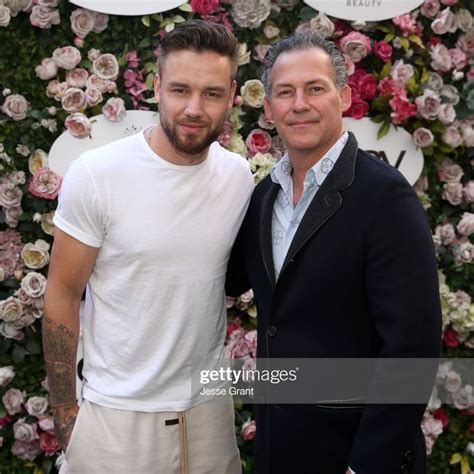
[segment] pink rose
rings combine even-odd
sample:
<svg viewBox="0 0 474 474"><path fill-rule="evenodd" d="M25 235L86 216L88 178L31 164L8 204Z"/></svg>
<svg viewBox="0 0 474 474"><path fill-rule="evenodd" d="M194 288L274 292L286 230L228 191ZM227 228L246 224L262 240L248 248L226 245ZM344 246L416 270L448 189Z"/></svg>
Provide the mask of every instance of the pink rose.
<svg viewBox="0 0 474 474"><path fill-rule="evenodd" d="M452 251L456 265L460 266L466 264L471 263L474 257L474 245L472 244L467 240L462 240L455 242L452 247Z"/></svg>
<svg viewBox="0 0 474 474"><path fill-rule="evenodd" d="M440 5L439 0L425 0L425 1L421 7L420 11L422 15L426 17L431 18L435 17L438 12L440 8Z"/></svg>
<svg viewBox="0 0 474 474"><path fill-rule="evenodd" d="M464 174L463 168L449 159L445 159L441 164L440 168L438 170L438 176L441 182L448 182L458 183L461 179Z"/></svg>
<svg viewBox="0 0 474 474"><path fill-rule="evenodd" d="M30 16L30 21L33 26L38 27L44 29L50 29L52 25L58 25L60 22L60 16L58 10L53 10L45 6L35 5L32 10Z"/></svg>
<svg viewBox="0 0 474 474"><path fill-rule="evenodd" d="M92 107L100 103L103 99L102 94L99 89L95 88L89 88L91 87L87 88L85 92L86 94L87 104L91 107Z"/></svg>
<svg viewBox="0 0 474 474"><path fill-rule="evenodd" d="M391 70L390 74L391 78L396 82L398 88L404 87L407 82L414 76L414 67L410 64L406 64L401 60L397 60L394 64Z"/></svg>
<svg viewBox="0 0 474 474"><path fill-rule="evenodd" d="M41 430L50 434L54 434L54 422L52 417L44 417L40 419L39 418L38 425Z"/></svg>
<svg viewBox="0 0 474 474"><path fill-rule="evenodd" d="M408 12L407 14L402 15L392 19L392 22L400 28L404 36L408 36L416 31L416 22L411 16Z"/></svg>
<svg viewBox="0 0 474 474"><path fill-rule="evenodd" d="M77 37L75 37L73 41L74 45L78 48L83 48L85 43L85 40L81 38Z"/></svg>
<svg viewBox="0 0 474 474"><path fill-rule="evenodd" d="M456 19L458 27L458 28L464 32L466 32L472 28L473 23L473 19L472 15L470 11L466 9L459 9L456 14Z"/></svg>
<svg viewBox="0 0 474 474"><path fill-rule="evenodd" d="M254 54L253 58L259 62L263 62L265 56L271 45L259 44L254 48Z"/></svg>
<svg viewBox="0 0 474 474"><path fill-rule="evenodd" d="M447 8L440 12L435 20L432 22L431 27L434 33L438 35L443 35L449 32L452 33L457 30L457 23L456 16L451 12L449 8Z"/></svg>
<svg viewBox="0 0 474 474"><path fill-rule="evenodd" d="M438 114L438 118L442 123L447 125L451 124L455 121L456 117L456 113L453 104L449 103L446 103L441 105Z"/></svg>
<svg viewBox="0 0 474 474"><path fill-rule="evenodd" d="M375 55L385 62L388 62L391 58L393 50L392 46L388 43L382 40L381 40L374 43L374 51Z"/></svg>
<svg viewBox="0 0 474 474"><path fill-rule="evenodd" d="M54 434L46 433L41 433L39 436L39 445L41 450L45 452L46 456L51 456L55 454L60 448L58 441Z"/></svg>
<svg viewBox="0 0 474 474"><path fill-rule="evenodd" d="M456 237L455 229L454 228L452 224L448 223L443 225L438 225L435 230L435 235L437 235L440 239L442 244L445 245L449 245L455 241Z"/></svg>
<svg viewBox="0 0 474 474"><path fill-rule="evenodd" d="M57 65L52 58L46 58L41 61L43 62L35 68L35 72L38 77L43 80L48 80L56 76L58 71Z"/></svg>
<svg viewBox="0 0 474 474"><path fill-rule="evenodd" d="M453 66L458 70L460 70L464 68L468 65L468 59L465 53L459 48L452 48L448 50L448 51L452 61Z"/></svg>
<svg viewBox="0 0 474 474"><path fill-rule="evenodd" d="M412 116L416 115L416 105L411 103L408 99L404 90L402 90L397 93L390 99L389 104L392 110L391 116L393 124L399 124L406 119Z"/></svg>
<svg viewBox="0 0 474 474"><path fill-rule="evenodd" d="M447 200L451 205L456 206L461 204L462 200L462 194L463 188L461 183L453 182L448 182L443 185L442 199Z"/></svg>
<svg viewBox="0 0 474 474"><path fill-rule="evenodd" d="M271 147L272 143L271 137L268 132L266 132L260 129L253 129L247 137L245 142L247 146L249 153L249 157L253 156L258 153L265 153L269 151Z"/></svg>
<svg viewBox="0 0 474 474"><path fill-rule="evenodd" d="M413 132L412 137L414 142L418 147L423 148L430 146L433 142L434 141L434 137L432 133L429 129L423 127L419 127Z"/></svg>
<svg viewBox="0 0 474 474"><path fill-rule="evenodd" d="M440 97L438 93L427 88L422 95L417 97L415 101L419 115L424 118L429 120L433 120L437 118L440 110L441 105L441 101Z"/></svg>
<svg viewBox="0 0 474 474"><path fill-rule="evenodd" d="M24 400L25 392L21 392L21 391L15 388L11 388L3 395L2 399L4 406L6 410L9 415L13 415L22 412L22 407Z"/></svg>
<svg viewBox="0 0 474 474"><path fill-rule="evenodd" d="M29 192L33 195L41 198L46 199L52 200L56 198L59 192L61 185L62 180L61 177L48 168L41 168L35 172L30 182L29 187Z"/></svg>
<svg viewBox="0 0 474 474"><path fill-rule="evenodd" d="M92 68L94 73L100 78L106 80L115 80L118 76L119 72L119 68L117 60L113 54L108 53L100 55L93 63Z"/></svg>
<svg viewBox="0 0 474 474"><path fill-rule="evenodd" d="M12 94L7 96L2 106L2 111L8 116L14 120L18 121L26 118L29 105L27 101L24 96L17 94Z"/></svg>
<svg viewBox="0 0 474 474"><path fill-rule="evenodd" d="M450 6L456 5L458 2L458 0L440 0L443 5Z"/></svg>
<svg viewBox="0 0 474 474"><path fill-rule="evenodd" d="M241 435L243 440L248 441L254 439L256 432L256 425L255 420L252 420L248 419L243 425L241 431Z"/></svg>
<svg viewBox="0 0 474 474"><path fill-rule="evenodd" d="M474 233L474 214L468 212L464 212L462 217L456 228L459 234L467 237Z"/></svg>
<svg viewBox="0 0 474 474"><path fill-rule="evenodd" d="M37 426L36 424L25 423L25 418L20 418L13 426L14 436L17 440L25 442L30 442L34 440L34 439L38 439Z"/></svg>
<svg viewBox="0 0 474 474"><path fill-rule="evenodd" d="M39 455L41 451L39 445L39 440L34 440L31 442L27 442L16 440L13 445L11 449L11 453L19 458L23 460L27 460L32 461Z"/></svg>
<svg viewBox="0 0 474 474"><path fill-rule="evenodd" d="M369 100L373 98L376 94L377 90L377 83L374 77L369 73L362 69L356 69L354 73L349 77L348 83L352 90L359 94L362 99Z"/></svg>
<svg viewBox="0 0 474 474"><path fill-rule="evenodd" d="M58 48L53 51L53 55L52 57L57 66L67 70L71 70L75 68L79 64L81 60L81 55L80 51L76 48L72 46L65 46L67 47Z"/></svg>
<svg viewBox="0 0 474 474"><path fill-rule="evenodd" d="M79 112L86 107L87 103L87 99L86 95L84 91L78 88L69 88L64 95L61 102L63 108L67 113Z"/></svg>
<svg viewBox="0 0 474 474"><path fill-rule="evenodd" d="M201 15L208 15L214 13L219 5L219 0L191 0L191 7L193 11Z"/></svg>
<svg viewBox="0 0 474 474"><path fill-rule="evenodd" d="M358 62L365 58L371 51L371 45L369 37L361 33L356 31L352 31L345 36L340 40L340 44L341 50L351 58L354 62Z"/></svg>
<svg viewBox="0 0 474 474"><path fill-rule="evenodd" d="M472 180L471 180L464 186L463 191L464 199L469 203L473 203L474 201L474 181Z"/></svg>
<svg viewBox="0 0 474 474"><path fill-rule="evenodd" d="M344 114L344 115L358 120L366 115L370 108L369 104L358 96L352 98L351 106Z"/></svg>
<svg viewBox="0 0 474 474"><path fill-rule="evenodd" d="M65 122L65 126L72 135L76 138L85 138L90 136L92 125L89 119L82 113L78 112L70 115L66 118Z"/></svg>
<svg viewBox="0 0 474 474"><path fill-rule="evenodd" d="M107 120L114 122L121 121L126 114L125 104L122 98L110 98L102 108L102 112Z"/></svg>
<svg viewBox="0 0 474 474"><path fill-rule="evenodd" d="M15 370L14 372L13 366L3 366L5 367L0 367L0 387L4 387L8 385L13 379L15 375Z"/></svg>
<svg viewBox="0 0 474 474"><path fill-rule="evenodd" d="M343 55L345 63L345 68L348 75L349 76L354 73L355 69L355 65L352 59L346 54Z"/></svg>
<svg viewBox="0 0 474 474"><path fill-rule="evenodd" d="M395 80L385 77L378 84L377 89L384 95L394 95L396 92L398 88Z"/></svg>
<svg viewBox="0 0 474 474"><path fill-rule="evenodd" d="M452 61L448 50L446 46L442 44L438 44L431 48L431 67L438 71L445 72L449 71L452 67Z"/></svg>
<svg viewBox="0 0 474 474"><path fill-rule="evenodd" d="M47 410L48 406L48 401L43 397L35 396L28 399L25 406L26 410L29 415L39 418L45 414Z"/></svg>
<svg viewBox="0 0 474 474"><path fill-rule="evenodd" d="M454 148L458 147L458 146L462 145L463 141L463 138L458 129L456 126L449 126L443 133L441 139L442 137L443 142Z"/></svg>
<svg viewBox="0 0 474 474"><path fill-rule="evenodd" d="M81 68L77 68L72 70L67 71L66 76L66 81L70 87L83 89L82 88L86 87L87 80L89 76L89 74L87 70Z"/></svg>
<svg viewBox="0 0 474 474"><path fill-rule="evenodd" d="M71 26L72 30L79 38L83 39L93 30L94 26L94 18L91 11L83 8L78 8L71 13L70 18Z"/></svg>
<svg viewBox="0 0 474 474"><path fill-rule="evenodd" d="M21 201L23 196L23 192L20 188L13 185L13 183L6 183L0 185L0 205L5 209L17 207L21 206Z"/></svg>
<svg viewBox="0 0 474 474"><path fill-rule="evenodd" d="M462 50L470 59L474 58L474 28L471 28L463 35L459 37L456 46Z"/></svg>
<svg viewBox="0 0 474 474"><path fill-rule="evenodd" d="M59 80L55 79L56 80L49 81L46 91L46 95L50 98L54 98L55 100L60 101L62 97L65 93L69 87L69 85L65 82L59 82Z"/></svg>

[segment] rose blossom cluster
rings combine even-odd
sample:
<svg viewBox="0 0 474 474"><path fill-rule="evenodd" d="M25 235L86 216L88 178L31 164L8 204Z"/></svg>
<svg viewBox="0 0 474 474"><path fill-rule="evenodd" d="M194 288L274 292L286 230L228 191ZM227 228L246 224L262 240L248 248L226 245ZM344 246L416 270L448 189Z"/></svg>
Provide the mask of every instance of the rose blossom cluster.
<svg viewBox="0 0 474 474"><path fill-rule="evenodd" d="M127 63L127 68L123 75L126 93L131 97L134 109L141 110L150 110L144 94L148 89L143 77L144 71L138 68L140 60L136 50L131 50L124 56Z"/></svg>
<svg viewBox="0 0 474 474"><path fill-rule="evenodd" d="M275 157L270 153L261 154L263 153L258 153L249 160L250 166L255 182L256 184L269 174L276 162Z"/></svg>
<svg viewBox="0 0 474 474"><path fill-rule="evenodd" d="M443 327L443 340L446 346L451 347L457 347L461 342L468 347L474 348L474 339L473 335L474 329L474 307L470 296L466 293L460 290L452 292L446 283L446 279L443 273L439 271L440 287L440 294L442 311Z"/></svg>
<svg viewBox="0 0 474 474"><path fill-rule="evenodd" d="M352 100L351 107L346 111L344 115L357 119L364 117L370 108L368 101L374 98L377 92L377 82L373 76L362 68L357 68L349 77L348 84L351 88L352 94Z"/></svg>
<svg viewBox="0 0 474 474"><path fill-rule="evenodd" d="M370 38L362 33L355 31L351 31L339 40L339 44L341 51L351 59L355 63L357 63L366 57L372 50Z"/></svg>
<svg viewBox="0 0 474 474"><path fill-rule="evenodd" d="M14 441L11 450L12 454L23 460L33 461L37 456L43 452L48 456L54 455L60 448L59 444L54 433L54 425L52 417L48 415L49 404L46 398L39 396L33 396L25 401L26 393L16 388L11 388L5 392L2 398L3 405L7 414L1 421L5 424L11 425Z"/></svg>
<svg viewBox="0 0 474 474"><path fill-rule="evenodd" d="M116 57L109 53L101 54L99 50L91 49L88 54L88 58L92 63L90 70L78 67L82 59L80 51L72 45L55 49L51 58L45 58L35 69L37 76L43 80L49 80L46 92L47 96L61 103L62 107L69 115L65 121L65 125L72 135L78 138L84 138L90 135L91 123L83 112L88 108L92 108L103 102L103 95L107 93L117 93L117 86L115 81L119 74L119 66ZM103 107L102 111L107 119L113 121L118 121L122 119L125 113L125 107L122 99L110 98ZM66 71L64 81L60 81L57 77L60 68Z"/></svg>
<svg viewBox="0 0 474 474"><path fill-rule="evenodd" d="M231 15L234 22L242 28L256 29L267 19L270 14L271 8L270 0L233 0L231 8Z"/></svg>
<svg viewBox="0 0 474 474"><path fill-rule="evenodd" d="M25 119L27 117L27 113L30 107L30 105L26 98L20 94L10 94L7 95L3 104L2 105L2 112L13 120L17 121Z"/></svg>
<svg viewBox="0 0 474 474"><path fill-rule="evenodd" d="M0 334L9 339L22 340L24 337L23 329L31 325L38 319L42 317L42 311L44 304L44 293L46 285L46 278L40 273L33 271L28 271L21 281L21 287L15 291L13 295L4 300L0 301ZM44 258L44 262L50 261L48 253L48 259ZM21 254L23 258L23 249Z"/></svg>
<svg viewBox="0 0 474 474"><path fill-rule="evenodd" d="M19 280L22 278L22 271L24 267L24 263L21 257L21 252L24 246L21 239L21 235L13 229L8 229L4 231L0 231L0 280L2 281L6 278L14 277Z"/></svg>
<svg viewBox="0 0 474 474"><path fill-rule="evenodd" d="M470 203L474 202L473 187L472 180L463 185L461 181L464 174L464 172L461 166L449 159L444 159L438 169L438 178L443 183L442 199L448 201L451 205L456 206L460 205L464 200L466 203Z"/></svg>
<svg viewBox="0 0 474 474"><path fill-rule="evenodd" d="M21 203L23 196L23 192L20 187L20 186L24 184L26 180L25 173L22 171L15 171L1 178L0 179L0 206L3 210L4 214L5 222L9 227L13 228L17 226L20 217L23 212L21 205Z"/></svg>

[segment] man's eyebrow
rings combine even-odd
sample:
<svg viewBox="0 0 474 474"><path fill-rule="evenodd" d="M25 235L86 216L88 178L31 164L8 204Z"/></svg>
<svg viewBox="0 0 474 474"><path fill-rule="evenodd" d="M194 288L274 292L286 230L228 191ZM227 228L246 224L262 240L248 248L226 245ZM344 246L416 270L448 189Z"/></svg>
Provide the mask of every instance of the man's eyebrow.
<svg viewBox="0 0 474 474"><path fill-rule="evenodd" d="M187 84L178 82L176 81L170 81L169 84L169 86L173 87L188 88L189 86Z"/></svg>
<svg viewBox="0 0 474 474"><path fill-rule="evenodd" d="M214 85L212 86L205 87L205 91L226 92L226 87ZM175 87L187 89L189 88L189 85L187 84L176 81L170 81L168 85L170 86L168 87Z"/></svg>
<svg viewBox="0 0 474 474"><path fill-rule="evenodd" d="M306 82L304 85L306 86L311 85L317 83L326 83L327 81L323 78L317 78ZM276 85L275 83L275 88L280 87L280 88L289 87L294 87L294 85L293 84L285 83L277 83Z"/></svg>

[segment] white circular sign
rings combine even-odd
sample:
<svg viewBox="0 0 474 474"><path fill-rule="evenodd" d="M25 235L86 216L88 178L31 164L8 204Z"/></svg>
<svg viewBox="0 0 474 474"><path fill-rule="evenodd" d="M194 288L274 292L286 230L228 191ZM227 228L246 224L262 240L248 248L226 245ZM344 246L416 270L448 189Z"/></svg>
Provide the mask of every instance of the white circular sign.
<svg viewBox="0 0 474 474"><path fill-rule="evenodd" d="M91 137L81 139L73 137L69 131L65 131L56 139L51 148L49 154L49 168L59 175L63 177L71 162L77 158L84 152L107 144L111 142L139 132L149 125L157 122L158 118L158 112L148 111L129 110L120 122L112 122L106 119L104 115L95 116L90 118L92 125Z"/></svg>
<svg viewBox="0 0 474 474"><path fill-rule="evenodd" d="M94 11L104 13L117 15L132 16L146 15L171 10L187 2L180 0L103 0L70 0L70 2L84 8Z"/></svg>
<svg viewBox="0 0 474 474"><path fill-rule="evenodd" d="M391 19L409 12L423 4L424 0L304 0L306 4L321 12L323 12L330 16L341 19L355 21L377 21Z"/></svg>
<svg viewBox="0 0 474 474"><path fill-rule="evenodd" d="M412 137L407 131L400 127L396 128L391 125L388 134L378 140L377 135L380 124L372 122L369 118L365 117L359 120L345 117L343 123L345 130L350 131L354 134L358 142L360 148L367 151L392 165L400 171L411 185L414 185L421 175L424 164L424 157L421 149L416 147L413 142Z"/></svg>

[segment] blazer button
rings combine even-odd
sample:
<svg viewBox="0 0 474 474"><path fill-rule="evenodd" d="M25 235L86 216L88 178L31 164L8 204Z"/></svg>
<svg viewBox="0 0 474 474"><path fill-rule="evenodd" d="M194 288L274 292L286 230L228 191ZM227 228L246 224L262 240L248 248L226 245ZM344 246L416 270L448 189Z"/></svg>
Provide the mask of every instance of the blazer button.
<svg viewBox="0 0 474 474"><path fill-rule="evenodd" d="M273 337L277 334L278 331L276 327L272 325L267 328L267 332L268 336Z"/></svg>

